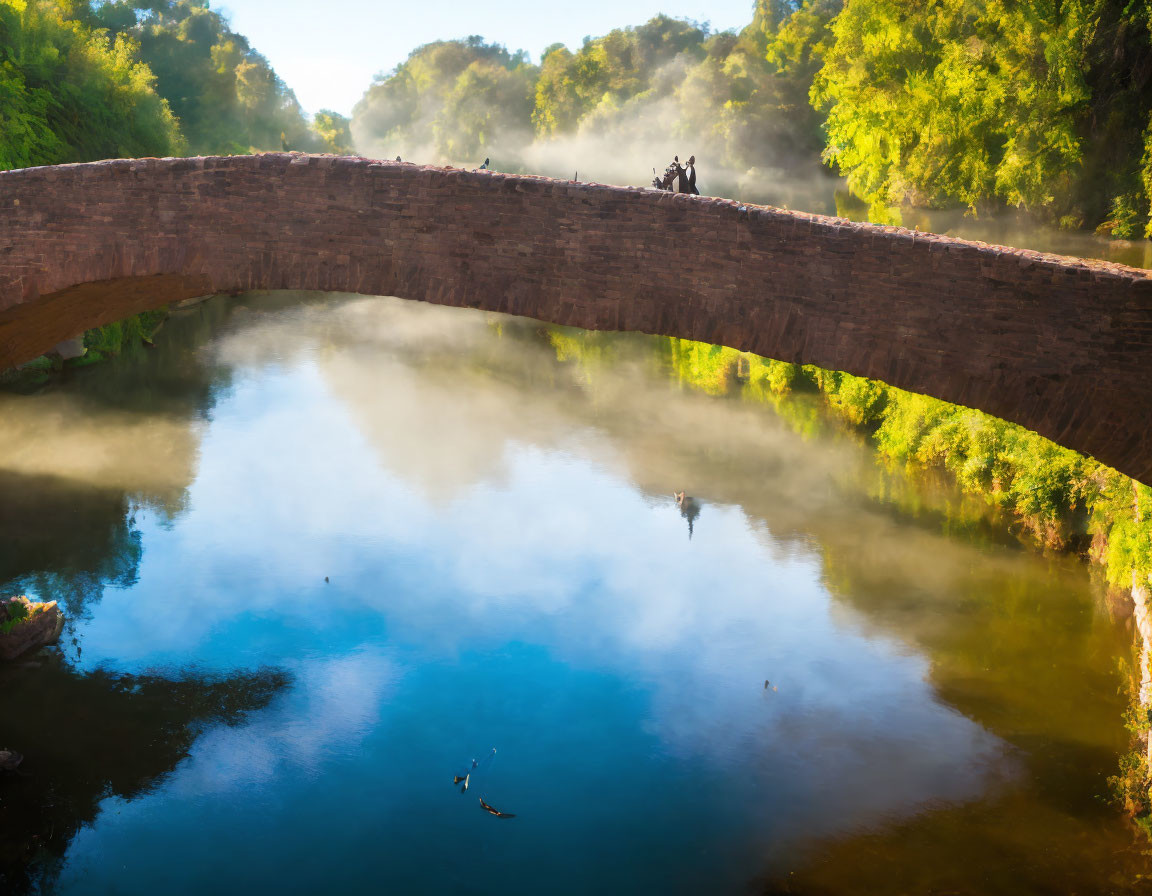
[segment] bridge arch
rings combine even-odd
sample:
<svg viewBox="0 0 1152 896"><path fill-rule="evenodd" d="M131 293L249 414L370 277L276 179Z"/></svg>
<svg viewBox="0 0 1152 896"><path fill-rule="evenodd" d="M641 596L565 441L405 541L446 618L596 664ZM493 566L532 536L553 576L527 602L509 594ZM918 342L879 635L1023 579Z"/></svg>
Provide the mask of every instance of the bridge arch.
<svg viewBox="0 0 1152 896"><path fill-rule="evenodd" d="M590 329L639 331L719 343L778 359L848 371L1001 416L1152 484L1152 273L1117 265L1066 258L704 197L345 157L269 154L218 158L120 160L0 172L0 369L29 360L82 330L190 296L255 289L302 289L387 295L509 313Z"/></svg>

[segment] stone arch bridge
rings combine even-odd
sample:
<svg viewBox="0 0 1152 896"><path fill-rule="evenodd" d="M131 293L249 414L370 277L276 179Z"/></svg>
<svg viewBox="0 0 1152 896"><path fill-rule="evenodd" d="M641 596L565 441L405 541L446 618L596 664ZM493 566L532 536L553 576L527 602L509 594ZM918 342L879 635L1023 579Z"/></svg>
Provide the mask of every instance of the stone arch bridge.
<svg viewBox="0 0 1152 896"><path fill-rule="evenodd" d="M1007 418L1152 484L1152 274L1140 270L721 200L617 187L330 156L272 154L219 158L121 160L0 172L0 369L27 361L80 331L182 298L251 289L304 289L387 295L523 315L559 324L680 336L863 375Z"/></svg>

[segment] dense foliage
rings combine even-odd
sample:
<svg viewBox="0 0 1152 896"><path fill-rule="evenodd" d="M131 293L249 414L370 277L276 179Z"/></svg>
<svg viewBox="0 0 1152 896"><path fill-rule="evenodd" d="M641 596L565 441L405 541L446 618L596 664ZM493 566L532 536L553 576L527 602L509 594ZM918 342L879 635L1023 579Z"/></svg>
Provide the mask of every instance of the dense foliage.
<svg viewBox="0 0 1152 896"><path fill-rule="evenodd" d="M875 217L893 217L902 203L937 206L959 202L975 210L1003 202L1073 226L1112 219L1105 226L1119 235L1132 235L1147 218L1149 194L1140 181L1145 134L1152 109L1150 44L1145 3L1093 0L1025 2L952 0L931 4L909 4L893 0L849 0L831 24L832 39L814 84L813 100L827 111L827 157L838 165L859 195L871 202Z"/></svg>
<svg viewBox="0 0 1152 896"><path fill-rule="evenodd" d="M191 152L205 154L241 153L257 149L307 148L313 144L304 115L294 95L271 68L265 58L252 49L245 37L232 31L226 20L203 0L122 0L96 6L90 14L92 25L131 37L138 43L140 59L155 73L158 92L165 97L180 122Z"/></svg>
<svg viewBox="0 0 1152 896"><path fill-rule="evenodd" d="M80 0L0 0L0 169L119 157L293 149L346 152L351 148L347 118L325 110L307 122L295 98L259 53L203 0L124 0L96 5Z"/></svg>
<svg viewBox="0 0 1152 896"><path fill-rule="evenodd" d="M61 7L39 0L0 0L0 169L110 157L178 154L185 148L181 133L168 104L156 93L152 72L138 58L133 40L125 35L110 36L67 17Z"/></svg>
<svg viewBox="0 0 1152 896"><path fill-rule="evenodd" d="M523 140L527 131L536 68L528 63L524 53L510 54L502 47L486 43L475 35L464 40L440 41L420 47L386 77L376 79L356 108L352 124L358 145L374 139L389 149L384 155L402 153L407 157L467 159L491 152L499 140L507 148Z"/></svg>
<svg viewBox="0 0 1152 896"><path fill-rule="evenodd" d="M693 152L708 159L710 170L806 165L815 171L821 147L820 119L806 99L817 59L812 43L820 37L819 27L801 27L791 20L798 15L788 3L766 0L756 10L752 24L739 33L715 33L696 23L659 16L638 27L621 28L586 42L575 52L558 43L544 50L539 67L479 38L437 42L417 49L403 64L376 79L354 111L353 131L358 147L369 154L473 164L490 155L503 170L566 171L587 156L627 155L633 176L665 158L651 147L673 139L690 140ZM795 26L781 32L782 22Z"/></svg>

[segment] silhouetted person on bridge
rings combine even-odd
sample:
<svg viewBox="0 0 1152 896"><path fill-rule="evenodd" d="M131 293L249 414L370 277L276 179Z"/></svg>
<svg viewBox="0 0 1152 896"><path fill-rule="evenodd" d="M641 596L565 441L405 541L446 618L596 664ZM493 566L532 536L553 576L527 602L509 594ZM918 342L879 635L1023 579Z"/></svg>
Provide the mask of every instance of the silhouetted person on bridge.
<svg viewBox="0 0 1152 896"><path fill-rule="evenodd" d="M673 162L669 167L668 171L671 177L671 189L675 192L700 195L696 186L695 156L691 156L686 167L679 163L678 156L674 156Z"/></svg>
<svg viewBox="0 0 1152 896"><path fill-rule="evenodd" d="M699 191L696 186L695 156L690 156L681 182L684 187L681 192L683 192L695 195L699 195Z"/></svg>

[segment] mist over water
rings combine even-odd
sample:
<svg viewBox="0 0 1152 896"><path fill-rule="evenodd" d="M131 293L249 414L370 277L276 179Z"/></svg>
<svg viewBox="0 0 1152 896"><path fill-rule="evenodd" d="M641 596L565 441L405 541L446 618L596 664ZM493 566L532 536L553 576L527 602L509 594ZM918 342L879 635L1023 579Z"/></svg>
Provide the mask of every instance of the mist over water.
<svg viewBox="0 0 1152 896"><path fill-rule="evenodd" d="M756 22L739 34L709 34L690 23L654 20L641 28L654 28L663 38L646 48L636 29L615 32L575 51L589 68L617 66L608 82L615 85L595 102L582 97L587 107L578 118L552 133L534 126L535 117L548 108L548 61L539 70L496 45L449 40L415 49L406 63L378 77L359 103L350 125L356 151L369 157L475 169L487 159L491 170L648 189L676 157L683 163L695 155L700 194L867 222L869 206L850 191L847 180L821 161L821 143L806 89L770 73L755 42ZM904 205L899 209L902 226L994 244L1079 257L1098 258L1138 267L1152 268L1152 240L1117 239L1087 231L1038 224L1024 207L977 211L963 207L926 208ZM697 36L683 52L673 52L676 37L691 32ZM634 42L630 55L616 45ZM598 46L609 62L589 48Z"/></svg>
<svg viewBox="0 0 1152 896"><path fill-rule="evenodd" d="M662 175L675 156L684 164L693 155L697 158L698 186L703 194L825 214L837 214L835 191L843 188L843 180L813 161L802 161L760 146L755 165L742 165L731 162L732 150L723 139L702 132L686 133L676 126L680 113L675 98L644 98L633 101L612 116L593 117L572 134L538 138L525 131L494 137L494 145L478 158L460 158L442 153L432 143L409 143L375 136L352 124L357 151L369 157L392 158L398 155L405 161L475 168L488 156L493 170L623 186L650 187L653 177Z"/></svg>
<svg viewBox="0 0 1152 896"><path fill-rule="evenodd" d="M0 486L29 500L50 490L59 505L85 511L83 527L26 517L25 530L43 528L35 554L0 556L0 590L61 598L71 618L59 666L0 672L0 740L27 753L22 806L59 805L36 832L0 811L0 876L51 883L53 893L199 893L219 883L279 892L656 892L853 891L863 848L874 865L908 869L868 892L909 892L910 881L973 891L1046 892L1055 882L1144 869L1145 860L1099 795L1125 741L1116 667L1129 639L1076 564L1024 552L995 520L961 496L877 467L868 449L801 395L773 407L681 389L658 339L563 332L527 320L365 297L276 294L217 299L170 323L138 364L94 368L41 394L0 396L21 434L0 449ZM81 696L116 720L125 769L88 783L86 755L71 755L77 716L30 713L17 699L73 707ZM964 850L981 853L988 812L1017 829L1009 850L976 862ZM463 795L450 781L496 748ZM68 447L69 430L94 440L90 458ZM201 680L214 698L190 702L184 684ZM683 489L696 503L691 523L671 495ZM34 463L20 445L41 439L46 457ZM517 818L499 820L479 809L478 797Z"/></svg>

